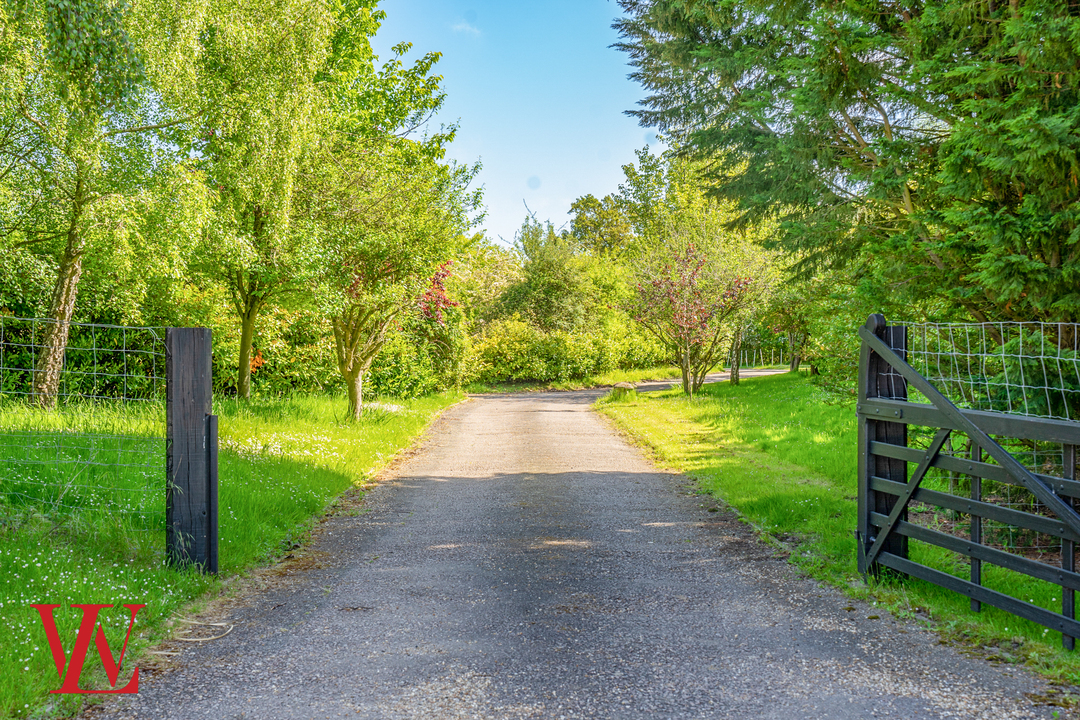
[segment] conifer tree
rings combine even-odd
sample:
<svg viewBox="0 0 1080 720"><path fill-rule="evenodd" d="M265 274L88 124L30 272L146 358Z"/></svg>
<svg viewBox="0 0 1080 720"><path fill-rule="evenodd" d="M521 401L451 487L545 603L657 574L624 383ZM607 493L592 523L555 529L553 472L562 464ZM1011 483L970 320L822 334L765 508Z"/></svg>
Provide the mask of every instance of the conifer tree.
<svg viewBox="0 0 1080 720"><path fill-rule="evenodd" d="M1080 101L1080 54L1074 40L1080 30L1080 2L1047 0L948 0L920 3L730 0L621 0L627 16L617 24L639 80L651 93L634 113L644 125L657 127L684 153L706 160L716 194L739 202L741 224L778 216L783 222L783 242L804 257L804 270L855 264L918 296L940 296L976 319L1080 320Z"/></svg>

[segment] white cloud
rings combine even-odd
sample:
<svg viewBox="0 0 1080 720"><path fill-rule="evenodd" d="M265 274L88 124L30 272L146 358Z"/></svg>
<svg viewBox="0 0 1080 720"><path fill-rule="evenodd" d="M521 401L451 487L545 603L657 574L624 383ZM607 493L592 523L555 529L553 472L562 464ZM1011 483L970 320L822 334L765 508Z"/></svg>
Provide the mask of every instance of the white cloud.
<svg viewBox="0 0 1080 720"><path fill-rule="evenodd" d="M465 21L461 21L451 26L452 31L461 33L465 33L477 36L481 36L481 31L476 27Z"/></svg>

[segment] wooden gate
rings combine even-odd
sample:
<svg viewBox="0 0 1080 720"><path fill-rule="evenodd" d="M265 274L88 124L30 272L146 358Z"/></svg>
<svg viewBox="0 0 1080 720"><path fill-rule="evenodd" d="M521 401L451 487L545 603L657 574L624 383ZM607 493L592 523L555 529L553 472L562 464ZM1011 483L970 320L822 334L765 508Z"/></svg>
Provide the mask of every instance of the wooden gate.
<svg viewBox="0 0 1080 720"><path fill-rule="evenodd" d="M1075 617L1075 592L1080 589L1080 577L1075 568L1076 543L1080 542L1080 516L1073 507L1080 495L1076 472L1076 447L1080 442L1080 423L958 408L907 362L906 328L887 325L883 315L872 315L859 332L862 342L857 410L859 419L858 540L858 569L865 575L885 567L968 596L977 612L983 602L1062 633L1064 648L1073 649L1080 626ZM984 586L983 562L1058 585L1063 593L1060 613ZM998 546L984 537L986 522L1052 537L1061 559L1055 565ZM1054 443L1060 446L1060 476L1031 471L1003 446L1007 438L1032 443ZM936 546L960 555L970 567L970 580L914 561L908 556L910 539ZM943 510L955 518L968 518L966 532L957 532L957 522L942 530L911 521L912 503ZM921 486L931 468L970 479L970 493L945 492ZM995 487L1022 488L1031 500L1023 509L1005 506L983 495L983 481L991 481ZM908 441L912 425L935 431L926 448L911 447ZM965 436L964 453L942 452L951 436ZM908 389L917 390L929 403L908 401Z"/></svg>

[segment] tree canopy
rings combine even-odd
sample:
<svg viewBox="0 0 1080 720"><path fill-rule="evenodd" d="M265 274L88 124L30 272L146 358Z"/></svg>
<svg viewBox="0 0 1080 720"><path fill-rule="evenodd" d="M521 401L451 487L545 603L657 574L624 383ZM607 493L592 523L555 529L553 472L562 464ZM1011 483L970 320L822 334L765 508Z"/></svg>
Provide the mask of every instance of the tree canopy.
<svg viewBox="0 0 1080 720"><path fill-rule="evenodd" d="M475 220L481 195L470 186L477 169L445 161L445 148L457 128L425 128L444 100L435 51L406 64L409 43L398 44L389 58L377 59L370 43L384 16L374 0L346 0L326 5L284 0L178 3L168 1L29 0L0 8L0 246L5 258L0 278L0 310L50 317L34 380L40 404L54 402L70 323L79 316L79 290L85 275L100 297L80 317L101 320L104 306L116 309L114 321L131 322L147 312L209 322L237 337L215 341L235 353L235 389L242 398L250 393L251 372L267 361L252 348L267 315L324 313L340 319L348 306L391 298L396 313L416 302L438 268L454 256L461 236ZM376 328L370 342L377 352L385 335ZM222 304L234 314L235 324L221 317Z"/></svg>
<svg viewBox="0 0 1080 720"><path fill-rule="evenodd" d="M1080 225L1080 186L1075 179L1080 162L1080 72L1074 39L1080 30L1080 5L1049 0L981 1L953 0L933 3L620 0L628 16L616 23L638 79L651 93L633 113L643 124L660 129L681 151L702 161L714 195L739 203L738 225L777 217L782 223L781 242L799 255L805 271L846 265L877 276L916 297L936 294L977 319L1080 320Z"/></svg>

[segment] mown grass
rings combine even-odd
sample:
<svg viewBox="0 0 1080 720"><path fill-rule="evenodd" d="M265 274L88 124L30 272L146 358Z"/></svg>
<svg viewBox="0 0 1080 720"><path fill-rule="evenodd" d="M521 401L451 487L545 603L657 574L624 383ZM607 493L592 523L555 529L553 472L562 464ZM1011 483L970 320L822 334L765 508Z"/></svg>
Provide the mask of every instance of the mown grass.
<svg viewBox="0 0 1080 720"><path fill-rule="evenodd" d="M300 397L284 400L227 401L214 403L220 418L219 491L220 579L168 568L164 562L164 469L156 473L144 467L117 468L112 461L137 458L151 465L164 458L161 407L149 405L119 409L77 407L47 414L16 404L0 404L0 620L7 638L0 646L0 717L52 717L72 715L86 696L49 695L60 683L34 604L61 604L54 614L69 652L80 614L66 607L74 603L144 603L129 648L137 665L140 651L163 640L166 620L203 593L218 588L223 579L269 561L296 545L337 495L368 480L373 472L414 441L439 411L459 400L461 394L451 393L386 405L371 405L360 423L345 423L347 406L343 398ZM102 613L113 652L118 653L128 621L123 608ZM27 465L27 458L46 460L50 454L56 458L93 456L101 465ZM108 688L92 647L82 686ZM100 439L102 433L126 440Z"/></svg>
<svg viewBox="0 0 1080 720"><path fill-rule="evenodd" d="M654 450L659 462L697 478L703 491L725 500L768 539L791 551L791 560L811 575L886 608L900 616L930 621L936 629L968 646L983 646L994 659L1027 663L1043 673L1070 682L1080 681L1080 657L1060 648L1060 634L985 605L981 614L970 611L970 599L919 580L891 578L865 584L856 570L854 529L856 525L857 428L853 403L841 401L812 384L805 375L785 374L744 380L738 387L723 383L706 386L700 395L690 400L676 391L641 394L625 402L601 400L597 407L638 440ZM986 586L1060 612L1061 588L983 563ZM909 553L914 560L966 578L969 566L956 555L912 540Z"/></svg>

